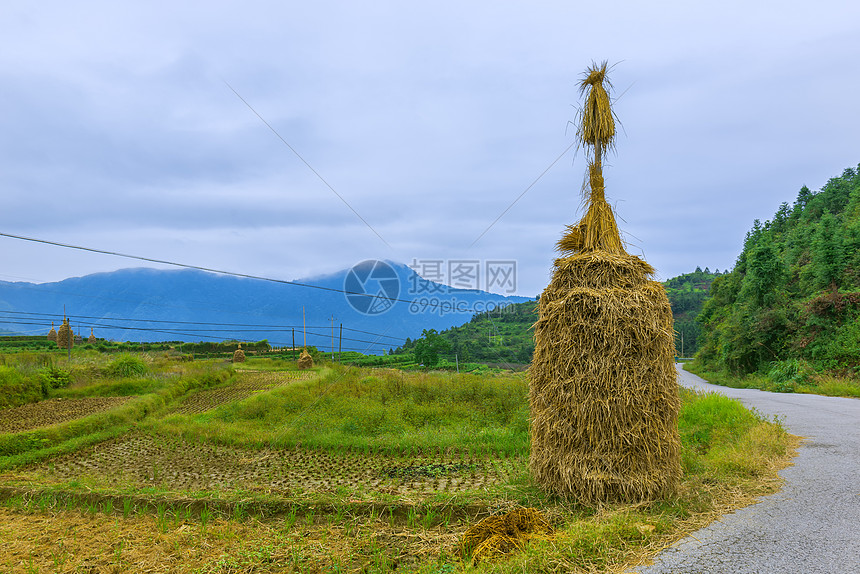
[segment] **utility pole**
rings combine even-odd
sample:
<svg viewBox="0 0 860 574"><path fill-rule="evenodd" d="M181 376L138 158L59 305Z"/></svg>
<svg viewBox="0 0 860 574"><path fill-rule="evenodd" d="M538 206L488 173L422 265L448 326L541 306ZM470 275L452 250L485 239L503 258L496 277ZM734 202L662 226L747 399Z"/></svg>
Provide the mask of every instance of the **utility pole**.
<svg viewBox="0 0 860 574"><path fill-rule="evenodd" d="M343 327L342 323L340 323L339 336L339 349L338 353L339 361L342 362L342 335Z"/></svg>
<svg viewBox="0 0 860 574"><path fill-rule="evenodd" d="M335 318L333 314L332 315L330 319L331 321L331 355L332 361L334 361L334 357L333 332L333 322Z"/></svg>
<svg viewBox="0 0 860 574"><path fill-rule="evenodd" d="M292 350L293 360L296 360L295 338L295 328L292 328Z"/></svg>

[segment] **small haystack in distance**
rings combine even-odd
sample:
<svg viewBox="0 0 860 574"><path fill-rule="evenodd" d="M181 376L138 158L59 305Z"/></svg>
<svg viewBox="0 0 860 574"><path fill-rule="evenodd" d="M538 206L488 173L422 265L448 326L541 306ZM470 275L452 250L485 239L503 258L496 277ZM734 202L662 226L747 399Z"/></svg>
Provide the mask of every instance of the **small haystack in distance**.
<svg viewBox="0 0 860 574"><path fill-rule="evenodd" d="M91 326L91 333L87 341L88 344L95 344L97 343L97 339L95 338L93 329Z"/></svg>
<svg viewBox="0 0 860 574"><path fill-rule="evenodd" d="M531 447L530 470L536 481L547 491L587 504L615 501L641 501L672 493L680 478L680 447L677 426L679 399L674 362L673 318L663 285L650 279L655 270L650 265L625 251L611 208L605 199L601 157L611 147L615 131L604 64L590 68L580 87L586 98L578 135L591 153L588 178L584 187L586 212L579 224L569 227L557 246L562 256L555 260L552 280L539 299L539 320L534 324L536 346L530 372Z"/></svg>
<svg viewBox="0 0 860 574"><path fill-rule="evenodd" d="M241 347L241 342L236 351L234 351L232 362L235 363L240 363L245 362L246 358L245 354Z"/></svg>
<svg viewBox="0 0 860 574"><path fill-rule="evenodd" d="M483 560L501 557L515 550L521 549L527 541L535 539L548 539L552 532L552 528L548 521L536 510L532 508L520 508L502 515L496 515L487 517L468 529L464 535L462 544L465 551L471 555L473 565Z"/></svg>
<svg viewBox="0 0 860 574"><path fill-rule="evenodd" d="M51 329L50 330L47 335L47 339L51 341L56 343L57 341L57 333L54 327L54 322L52 321Z"/></svg>
<svg viewBox="0 0 860 574"><path fill-rule="evenodd" d="M298 368L303 370L311 368L315 365L312 357L304 347L298 359Z"/></svg>
<svg viewBox="0 0 860 574"><path fill-rule="evenodd" d="M70 327L69 320L65 317L57 333L57 347L63 349L71 349L74 345L74 336Z"/></svg>

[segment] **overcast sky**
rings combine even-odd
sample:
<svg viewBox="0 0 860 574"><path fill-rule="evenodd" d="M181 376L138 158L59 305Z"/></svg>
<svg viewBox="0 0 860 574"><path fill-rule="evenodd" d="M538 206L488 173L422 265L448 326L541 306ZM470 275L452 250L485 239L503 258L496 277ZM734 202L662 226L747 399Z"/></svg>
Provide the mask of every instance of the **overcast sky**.
<svg viewBox="0 0 860 574"><path fill-rule="evenodd" d="M516 260L519 294L534 296L548 283L556 241L566 225L579 221L585 161L571 149L553 165L574 140L579 78L591 61L609 61L621 133L605 171L607 193L632 252L645 257L664 279L701 267L731 268L754 218L769 219L782 201L792 202L802 184L815 190L860 160L860 4L855 1L693 2L270 2L3 2L0 8L0 232L275 278L294 279L327 273L373 258L401 261ZM45 282L144 263L0 237L0 280ZM549 167L541 179L473 245L473 241Z"/></svg>

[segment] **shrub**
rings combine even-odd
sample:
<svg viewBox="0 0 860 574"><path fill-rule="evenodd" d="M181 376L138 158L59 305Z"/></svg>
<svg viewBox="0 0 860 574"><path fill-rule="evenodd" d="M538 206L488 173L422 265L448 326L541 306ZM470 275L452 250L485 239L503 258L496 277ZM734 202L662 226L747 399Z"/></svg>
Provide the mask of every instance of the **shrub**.
<svg viewBox="0 0 860 574"><path fill-rule="evenodd" d="M782 361L775 361L771 363L771 367L767 376L772 381L773 385L772 389L777 392L794 392L796 384L805 384L809 382L809 378L813 371L806 362L795 359L789 359Z"/></svg>
<svg viewBox="0 0 860 574"><path fill-rule="evenodd" d="M113 377L131 377L144 375L148 370L146 364L139 358L132 355L125 354L120 356L109 364L105 370L106 374Z"/></svg>
<svg viewBox="0 0 860 574"><path fill-rule="evenodd" d="M17 370L6 366L0 366L0 408L17 406L28 403L38 401L44 396L41 381L36 377L23 374Z"/></svg>
<svg viewBox="0 0 860 574"><path fill-rule="evenodd" d="M71 381L71 375L70 371L51 366L40 371L39 375L42 385L43 394L47 394L49 390L68 387Z"/></svg>

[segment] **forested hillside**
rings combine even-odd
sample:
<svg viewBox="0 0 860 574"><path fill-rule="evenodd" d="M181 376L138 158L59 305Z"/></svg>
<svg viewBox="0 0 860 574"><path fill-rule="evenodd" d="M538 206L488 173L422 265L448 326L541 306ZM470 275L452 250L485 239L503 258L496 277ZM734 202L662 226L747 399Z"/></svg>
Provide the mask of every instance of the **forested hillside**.
<svg viewBox="0 0 860 574"><path fill-rule="evenodd" d="M710 287L715 278L721 275L719 269L713 273L706 267L704 271L699 267L692 273L684 274L668 280L663 283L672 308L674 323L676 350L677 355L683 357L689 357L694 355L698 349L698 340L701 333L701 325L696 319L709 295Z"/></svg>
<svg viewBox="0 0 860 574"><path fill-rule="evenodd" d="M428 347L438 349L438 358L454 363L456 357L459 362L473 362L497 365L525 365L531 362L534 345L532 326L537 319L537 301L527 301L511 305L503 309L474 315L468 323L439 332L429 331L420 339L408 341L399 348L390 350L394 354L415 353L420 354ZM710 285L722 273L697 267L694 272L675 277L664 282L675 320L676 342L676 352L678 356L691 356L696 353L701 326L696 320L708 296Z"/></svg>
<svg viewBox="0 0 860 574"><path fill-rule="evenodd" d="M702 325L701 348L697 356L697 367L739 375L761 371L810 369L855 375L860 367L860 192L860 166L828 181L818 193L802 187L794 203L780 205L772 219L763 223L757 220L747 235L743 249L732 272L717 278L711 288L711 298L705 305L699 319Z"/></svg>
<svg viewBox="0 0 860 574"><path fill-rule="evenodd" d="M534 346L531 327L536 320L536 301L527 301L510 305L504 309L476 314L464 325L444 330L437 335L446 342L441 348L443 356L453 361L456 355L458 361L497 364L502 365L507 364L524 365L530 362ZM392 352L396 355L415 351L416 345L420 346L422 341L428 338L426 334L422 338L415 341L408 339L405 344ZM429 339L434 339L434 331Z"/></svg>

